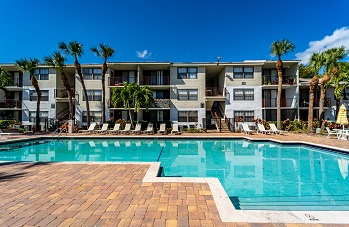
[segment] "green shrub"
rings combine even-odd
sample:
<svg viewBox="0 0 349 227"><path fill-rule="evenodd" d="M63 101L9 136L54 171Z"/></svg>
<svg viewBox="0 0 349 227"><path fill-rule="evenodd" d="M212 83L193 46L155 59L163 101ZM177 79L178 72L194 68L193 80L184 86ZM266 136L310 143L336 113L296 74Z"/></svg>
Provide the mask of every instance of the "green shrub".
<svg viewBox="0 0 349 227"><path fill-rule="evenodd" d="M17 122L14 120L0 120L0 128L3 129L10 128Z"/></svg>

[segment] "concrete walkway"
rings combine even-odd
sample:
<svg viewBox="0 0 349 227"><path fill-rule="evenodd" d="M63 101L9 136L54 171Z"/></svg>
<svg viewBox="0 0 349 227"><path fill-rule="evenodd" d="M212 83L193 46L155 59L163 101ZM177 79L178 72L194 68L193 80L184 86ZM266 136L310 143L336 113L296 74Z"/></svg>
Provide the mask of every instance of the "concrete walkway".
<svg viewBox="0 0 349 227"><path fill-rule="evenodd" d="M2 163L0 173L0 226L262 226L262 224L252 223L223 223L220 217L208 183L176 182L142 182L149 167L147 164L75 164L53 163ZM278 136L257 134L246 137L253 139L269 139L284 141L301 141L349 150L349 141L340 141L336 139L325 139L325 136L292 134ZM240 133L229 133L191 134L187 133L179 137L191 136L208 137L223 136L224 138L246 136ZM291 224L263 224L263 226L296 226ZM87 136L74 134L74 136Z"/></svg>

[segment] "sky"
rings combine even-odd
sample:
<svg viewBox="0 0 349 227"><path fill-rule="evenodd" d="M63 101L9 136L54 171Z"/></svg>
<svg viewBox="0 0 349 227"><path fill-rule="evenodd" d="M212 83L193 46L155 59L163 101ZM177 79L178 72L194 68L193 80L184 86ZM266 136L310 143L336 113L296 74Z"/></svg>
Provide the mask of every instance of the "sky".
<svg viewBox="0 0 349 227"><path fill-rule="evenodd" d="M344 45L349 48L349 0L294 0L290 1L278 0L243 0L131 0L100 0L96 1L88 0L1 0L0 5L1 10L0 17L1 26L0 45L0 63L14 63L16 59L34 57L40 60L58 50L58 42L78 41L84 45L84 55L80 58L80 63L100 63L101 59L97 58L89 49L103 43L117 50L110 62L143 62L147 61L184 62L216 62L219 55L221 62L238 62L246 60L276 60L270 54L270 46L273 41L280 40L284 38L290 40L296 47L294 52L282 57L283 61L297 59L306 63L313 52L322 51L329 48ZM72 59L68 58L68 63L73 63Z"/></svg>

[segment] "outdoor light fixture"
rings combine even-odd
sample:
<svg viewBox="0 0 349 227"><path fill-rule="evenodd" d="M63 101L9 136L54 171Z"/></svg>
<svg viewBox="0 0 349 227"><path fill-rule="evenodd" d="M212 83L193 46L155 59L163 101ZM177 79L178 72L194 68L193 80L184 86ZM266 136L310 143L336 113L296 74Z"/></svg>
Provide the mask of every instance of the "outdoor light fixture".
<svg viewBox="0 0 349 227"><path fill-rule="evenodd" d="M219 61L221 60L221 57L217 57L217 62L218 60L217 65L219 65Z"/></svg>

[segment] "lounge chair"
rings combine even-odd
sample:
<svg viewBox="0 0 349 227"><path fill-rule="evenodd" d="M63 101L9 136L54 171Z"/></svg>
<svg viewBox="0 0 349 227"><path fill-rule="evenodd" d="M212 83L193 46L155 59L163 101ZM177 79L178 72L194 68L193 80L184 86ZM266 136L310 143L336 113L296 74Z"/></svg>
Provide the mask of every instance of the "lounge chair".
<svg viewBox="0 0 349 227"><path fill-rule="evenodd" d="M179 128L178 124L173 124L171 134L175 133L176 134L181 134L180 130L179 132Z"/></svg>
<svg viewBox="0 0 349 227"><path fill-rule="evenodd" d="M261 132L263 134L268 134L273 133L272 130L266 130L263 124L258 124L258 131L256 132Z"/></svg>
<svg viewBox="0 0 349 227"><path fill-rule="evenodd" d="M332 135L336 136L338 139L339 135L339 131L333 131L328 127L326 127L327 132L328 134L326 138L330 138Z"/></svg>
<svg viewBox="0 0 349 227"><path fill-rule="evenodd" d="M166 124L165 123L161 123L163 124L160 124L160 129L158 130L158 134L167 134L166 128Z"/></svg>
<svg viewBox="0 0 349 227"><path fill-rule="evenodd" d="M92 132L97 133L106 133L108 129L108 125L110 124L106 123L104 124L103 124L101 129L99 130L95 130Z"/></svg>
<svg viewBox="0 0 349 227"><path fill-rule="evenodd" d="M339 130L338 133L338 140L348 140L349 138L349 130Z"/></svg>
<svg viewBox="0 0 349 227"><path fill-rule="evenodd" d="M113 129L111 130L107 130L107 131L109 134L118 133L120 132L120 124L118 123L116 124L115 124Z"/></svg>
<svg viewBox="0 0 349 227"><path fill-rule="evenodd" d="M136 134L140 134L141 132L141 124L136 124L136 126L134 130L130 130L130 132Z"/></svg>
<svg viewBox="0 0 349 227"><path fill-rule="evenodd" d="M287 131L282 130L278 130L275 124L271 123L269 125L271 129L272 132L276 134L280 134L278 135L285 133L287 133Z"/></svg>
<svg viewBox="0 0 349 227"><path fill-rule="evenodd" d="M243 129L242 129L245 134L252 134L256 132L255 130L251 130L247 124L243 123L242 125Z"/></svg>
<svg viewBox="0 0 349 227"><path fill-rule="evenodd" d="M148 124L147 129L144 131L142 132L145 134L154 134L153 124Z"/></svg>
<svg viewBox="0 0 349 227"><path fill-rule="evenodd" d="M125 133L126 134L130 133L131 128L131 124L127 124L126 123L125 128L126 129L120 130L120 133Z"/></svg>
<svg viewBox="0 0 349 227"><path fill-rule="evenodd" d="M77 132L82 133L93 133L97 124L96 123L92 123L87 130L80 130Z"/></svg>
<svg viewBox="0 0 349 227"><path fill-rule="evenodd" d="M18 131L17 133L4 133L0 128L0 137L4 136L5 137L17 137L17 139L19 135Z"/></svg>

